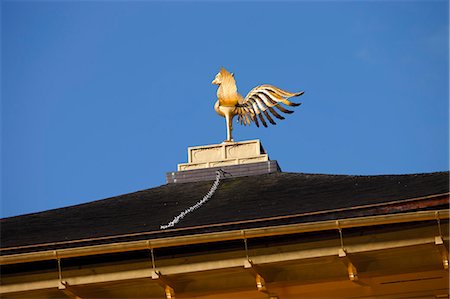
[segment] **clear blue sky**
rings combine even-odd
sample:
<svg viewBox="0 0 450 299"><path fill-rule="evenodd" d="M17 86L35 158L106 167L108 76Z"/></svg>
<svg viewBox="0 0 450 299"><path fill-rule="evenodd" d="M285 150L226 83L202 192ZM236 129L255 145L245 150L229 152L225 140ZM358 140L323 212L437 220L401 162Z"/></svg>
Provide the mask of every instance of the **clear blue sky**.
<svg viewBox="0 0 450 299"><path fill-rule="evenodd" d="M128 1L6 1L1 1L1 35L2 217L17 215L77 204L158 186L165 183L165 173L176 170L176 164L187 162L187 146L221 143L226 138L225 121L213 111L217 87L210 84L221 65L234 72L240 93L244 95L257 84L268 83L292 91L304 90L303 105L285 120L270 128L242 127L235 125L234 137L238 140L260 139L272 159L277 160L284 171L293 172L340 174L390 174L444 171L449 170L449 78L448 1L395 1L188 2Z"/></svg>

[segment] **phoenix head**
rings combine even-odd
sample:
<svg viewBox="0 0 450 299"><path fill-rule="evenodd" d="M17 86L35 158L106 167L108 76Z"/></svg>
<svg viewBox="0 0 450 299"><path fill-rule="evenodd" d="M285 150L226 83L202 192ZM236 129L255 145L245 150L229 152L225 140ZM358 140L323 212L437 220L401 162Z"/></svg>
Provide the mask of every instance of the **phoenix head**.
<svg viewBox="0 0 450 299"><path fill-rule="evenodd" d="M215 77L215 78L212 82L212 84L219 85L220 85L223 83L234 83L235 85L234 74L229 72L225 69L226 68L221 67L219 72Z"/></svg>

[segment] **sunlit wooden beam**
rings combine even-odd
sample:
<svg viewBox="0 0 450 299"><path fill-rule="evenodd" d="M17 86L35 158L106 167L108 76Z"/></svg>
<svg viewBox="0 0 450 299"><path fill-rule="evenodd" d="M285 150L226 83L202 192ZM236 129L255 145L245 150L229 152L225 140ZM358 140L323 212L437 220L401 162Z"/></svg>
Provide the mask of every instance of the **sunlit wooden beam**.
<svg viewBox="0 0 450 299"><path fill-rule="evenodd" d="M64 281L60 281L58 285L58 289L62 291L66 296L72 299L81 299L83 298L78 295L77 295L75 291L68 283Z"/></svg>
<svg viewBox="0 0 450 299"><path fill-rule="evenodd" d="M174 299L175 297L175 293L173 285L174 285L172 281L165 276L164 276L158 271L152 271L152 279L158 283L164 290L166 298L167 299Z"/></svg>
<svg viewBox="0 0 450 299"><path fill-rule="evenodd" d="M250 260L245 260L244 263L244 267L251 275L255 277L256 286L257 290L264 293L269 294L268 289L267 291L266 280L265 275L262 274L263 272L261 268L257 265L256 265Z"/></svg>
<svg viewBox="0 0 450 299"><path fill-rule="evenodd" d="M449 251L443 240L441 236L436 236L435 239L435 243L438 248L441 255L443 266L445 270L448 270L449 268Z"/></svg>
<svg viewBox="0 0 450 299"><path fill-rule="evenodd" d="M341 248L338 253L339 257L344 264L346 265L349 279L352 281L357 281L358 279L358 274L357 269L354 264L345 250Z"/></svg>

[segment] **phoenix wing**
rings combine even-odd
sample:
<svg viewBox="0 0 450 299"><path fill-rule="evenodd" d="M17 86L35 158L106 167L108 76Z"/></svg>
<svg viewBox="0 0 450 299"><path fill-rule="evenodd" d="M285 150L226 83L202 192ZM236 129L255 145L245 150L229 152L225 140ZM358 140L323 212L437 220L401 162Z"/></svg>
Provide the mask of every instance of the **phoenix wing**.
<svg viewBox="0 0 450 299"><path fill-rule="evenodd" d="M259 127L258 117L264 127L267 127L267 123L265 117L271 124L276 125L276 123L271 116L271 115L281 120L285 118L278 113L276 109L283 113L290 114L294 112L283 107L281 104L284 104L288 106L298 106L302 103L295 103L288 100L290 98L300 96L305 92L292 93L282 90L272 85L264 84L266 85L261 85L254 88L250 91L241 103L236 106L237 108L238 120L241 124L246 125L251 123L251 121L255 122L256 126Z"/></svg>

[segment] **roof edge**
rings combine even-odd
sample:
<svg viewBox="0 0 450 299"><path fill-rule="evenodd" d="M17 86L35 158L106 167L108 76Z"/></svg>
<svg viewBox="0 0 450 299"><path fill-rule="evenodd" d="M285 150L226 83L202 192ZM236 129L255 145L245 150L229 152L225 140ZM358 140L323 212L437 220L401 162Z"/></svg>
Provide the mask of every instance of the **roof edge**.
<svg viewBox="0 0 450 299"><path fill-rule="evenodd" d="M445 219L450 219L450 209L443 209L441 210L420 211L398 214L389 214L323 221L255 228L210 233L196 234L155 239L104 244L43 251L6 255L0 256L0 265L23 263L85 256L103 254L134 251L140 250L188 245L243 239L301 233L371 226L411 222Z"/></svg>
<svg viewBox="0 0 450 299"><path fill-rule="evenodd" d="M321 215L346 211L364 211L370 209L373 211L378 211L378 215L388 213L386 211L407 212L404 208L406 205L410 211L415 209L420 208L437 206L443 202L448 203L450 192L445 193L434 194L424 196L371 204L325 210L313 211L304 213L276 216L265 218L252 219L212 224L167 229L163 231L159 230L148 231L131 233L119 235L113 235L89 238L36 244L0 248L0 253L7 251L21 249L73 244L73 248L78 244L95 241L103 241L111 243L128 242L129 241L119 241L119 239L148 236L149 239L156 234L168 232L172 232L189 231L199 229L215 227L225 227L234 225L253 224L267 222L272 222L264 226L276 226L274 222L304 217ZM422 201L428 201L425 206ZM80 244L78 247L84 246Z"/></svg>

